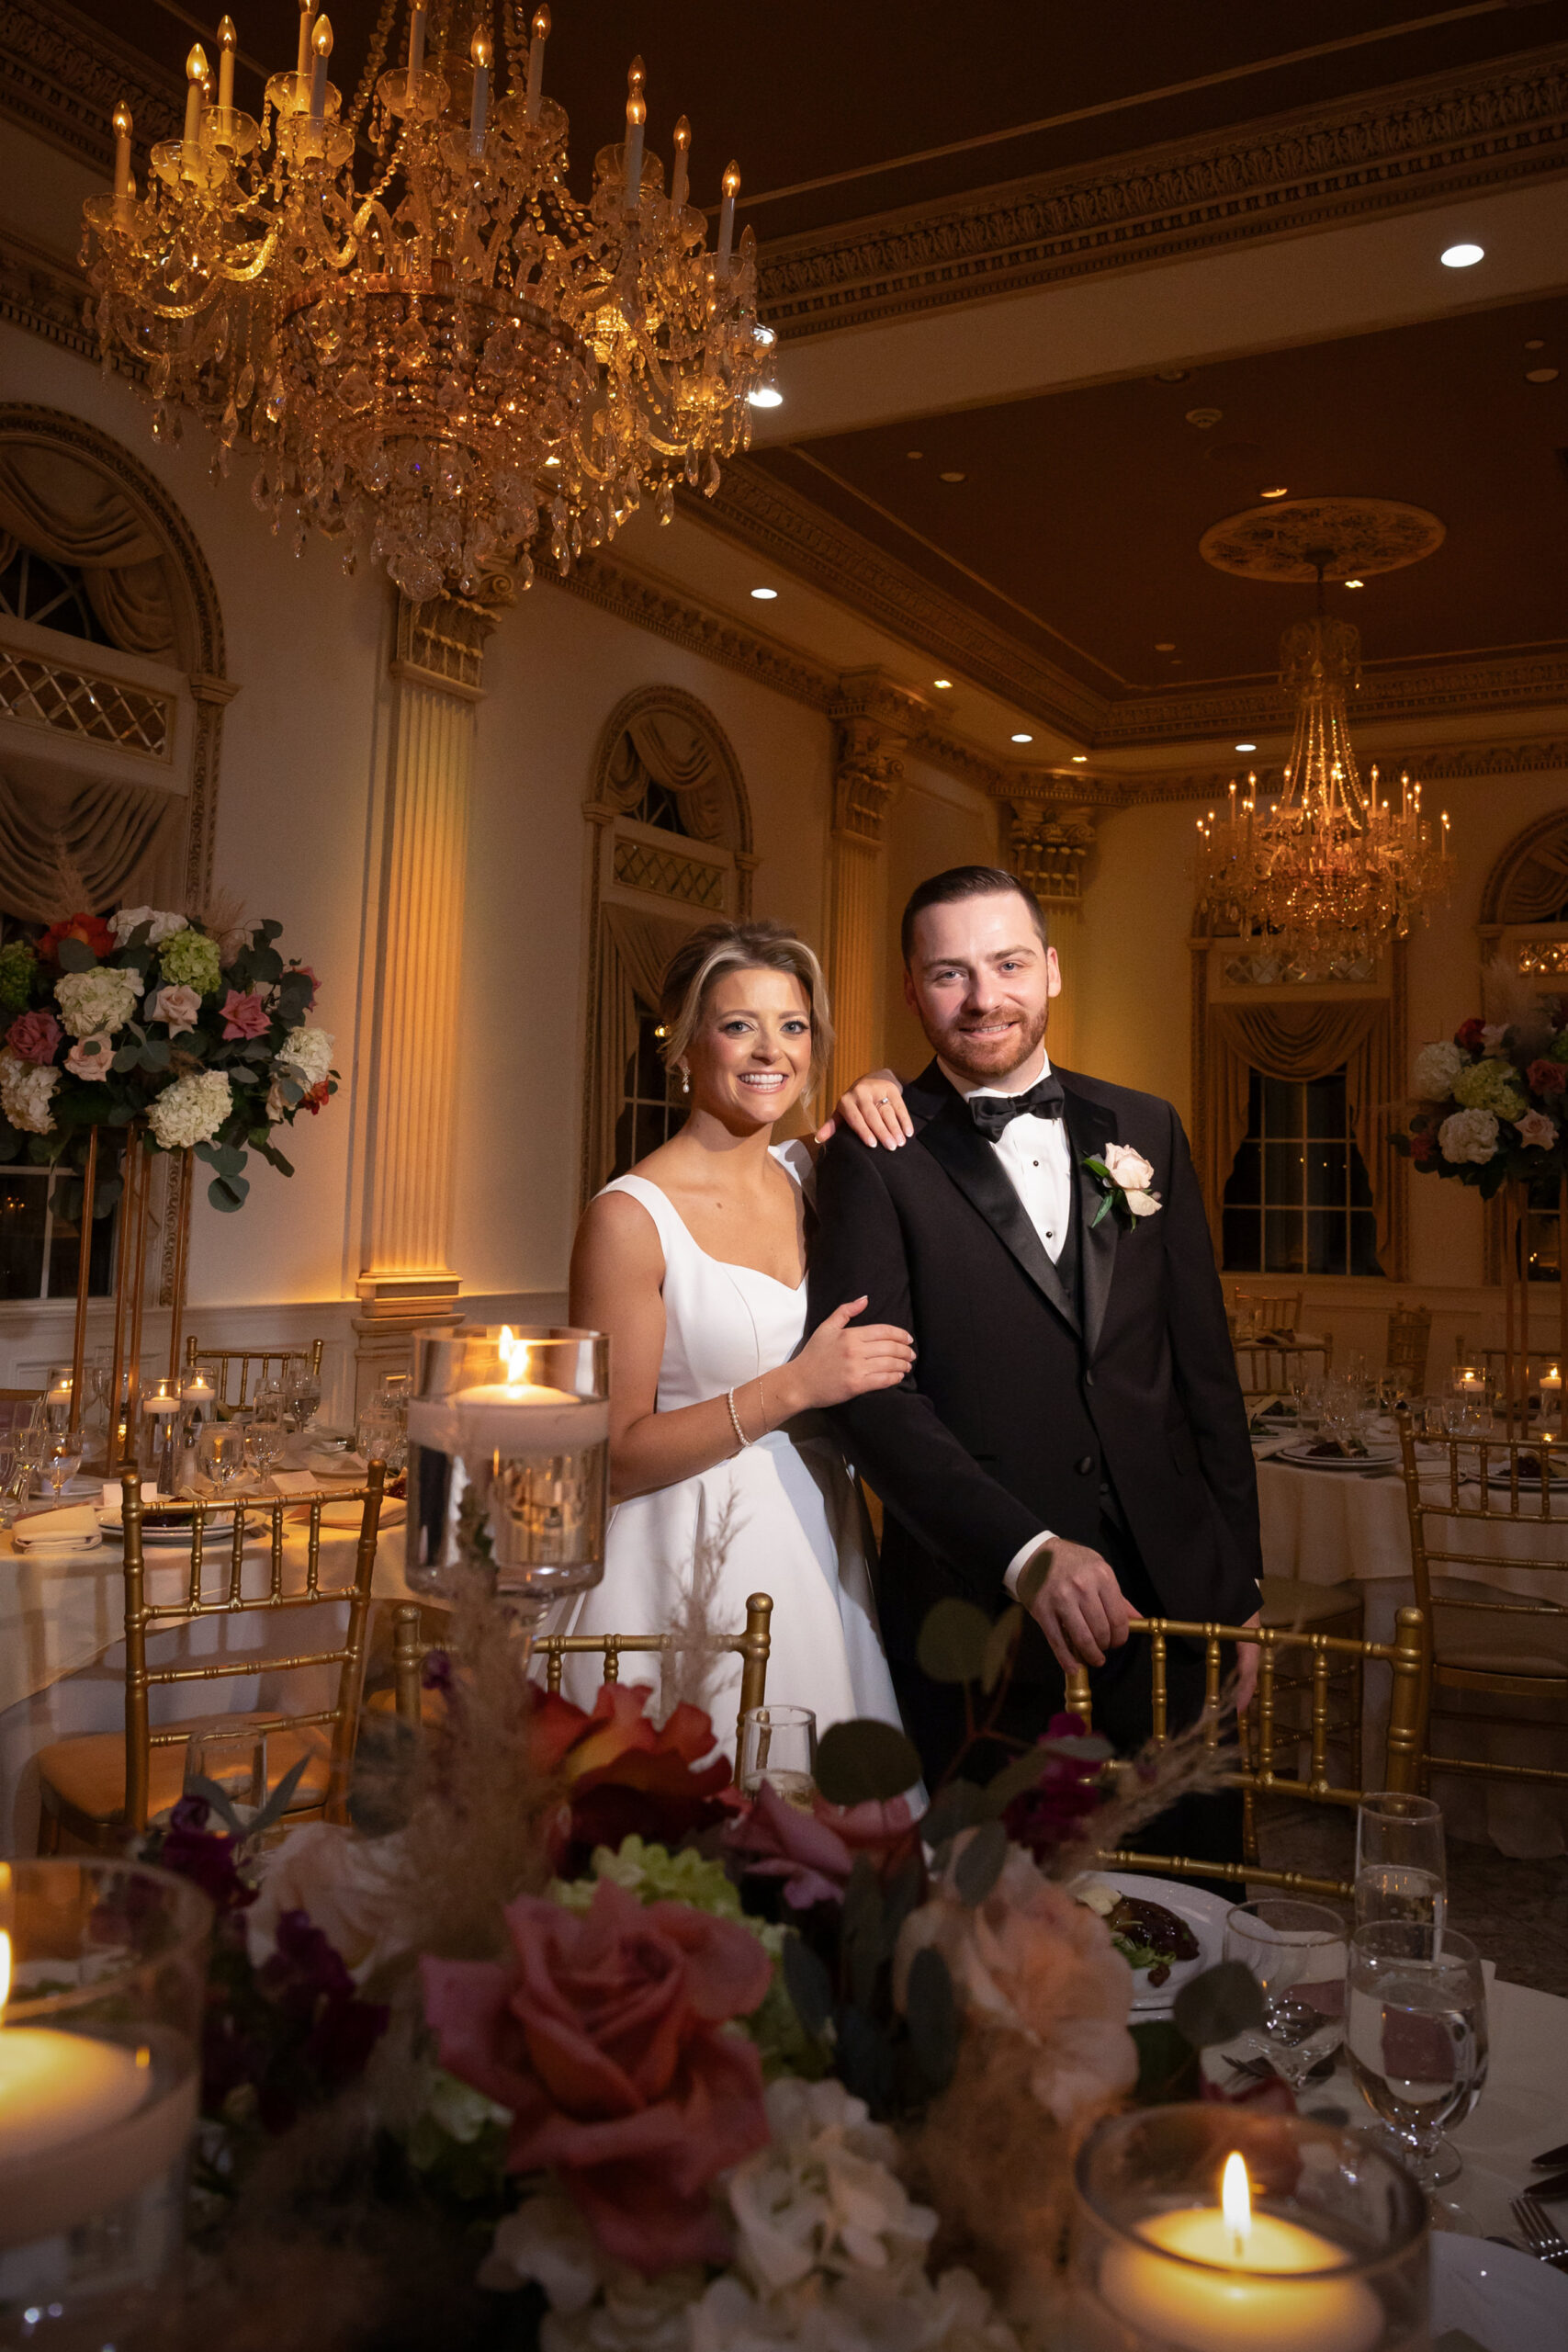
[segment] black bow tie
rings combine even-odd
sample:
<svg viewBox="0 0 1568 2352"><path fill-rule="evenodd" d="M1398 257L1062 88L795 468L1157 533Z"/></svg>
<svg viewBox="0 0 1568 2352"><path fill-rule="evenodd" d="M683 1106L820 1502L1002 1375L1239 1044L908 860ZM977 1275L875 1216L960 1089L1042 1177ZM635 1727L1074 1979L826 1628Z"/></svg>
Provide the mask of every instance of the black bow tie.
<svg viewBox="0 0 1568 2352"><path fill-rule="evenodd" d="M999 1141L1010 1121L1022 1114L1055 1119L1063 1114L1064 1089L1054 1072L1049 1072L1021 1094L976 1093L967 1098L967 1106L976 1130L992 1143Z"/></svg>

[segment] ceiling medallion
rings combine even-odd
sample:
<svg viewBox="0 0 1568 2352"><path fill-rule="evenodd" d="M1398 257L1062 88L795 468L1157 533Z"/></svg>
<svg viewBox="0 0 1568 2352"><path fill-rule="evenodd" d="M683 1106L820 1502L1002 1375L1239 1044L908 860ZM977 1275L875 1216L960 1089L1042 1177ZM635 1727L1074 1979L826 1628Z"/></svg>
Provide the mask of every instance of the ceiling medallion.
<svg viewBox="0 0 1568 2352"><path fill-rule="evenodd" d="M1400 502L1376 498L1336 497L1286 500L1256 506L1211 526L1199 541L1199 552L1213 567L1236 576L1284 583L1309 582L1320 575L1320 560L1328 549L1326 578L1336 581L1400 569L1433 554L1446 537L1444 523L1429 511Z"/></svg>
<svg viewBox="0 0 1568 2352"><path fill-rule="evenodd" d="M1402 774L1396 804L1382 792L1376 765L1363 785L1348 725L1347 695L1359 683L1361 641L1354 625L1324 615L1321 586L1329 554L1318 549L1319 609L1314 617L1292 624L1281 639L1280 681L1297 699L1294 737L1277 797L1260 806L1258 775L1249 774L1245 797L1232 781L1227 815L1198 820L1198 897L1201 914L1213 930L1257 943L1288 972L1354 978L1452 882L1446 813L1436 829L1423 815L1421 784Z"/></svg>
<svg viewBox="0 0 1568 2352"><path fill-rule="evenodd" d="M332 26L302 0L296 63L268 80L260 121L233 107L234 24L221 19L216 89L200 46L190 51L183 137L155 144L143 194L131 178L131 117L118 107L115 193L86 201L84 257L106 370L129 361L147 374L154 437L177 437L185 407L215 436L217 473L243 435L262 453L252 495L302 553L309 526L347 542L345 571L365 548L416 605L446 590L492 594L507 564L529 585L535 543L563 572L648 498L669 522L677 480L717 490L719 458L750 442L749 396L766 388L773 334L758 321L752 232L733 236L739 169L724 172L716 250L708 250L706 216L688 200L689 125L680 120L669 195L660 157L644 153L644 67L630 68L624 142L600 150L586 206L566 187L568 118L541 90L549 9L536 8L525 41L521 9L505 0L499 56L489 0L384 0L352 98L329 80Z"/></svg>

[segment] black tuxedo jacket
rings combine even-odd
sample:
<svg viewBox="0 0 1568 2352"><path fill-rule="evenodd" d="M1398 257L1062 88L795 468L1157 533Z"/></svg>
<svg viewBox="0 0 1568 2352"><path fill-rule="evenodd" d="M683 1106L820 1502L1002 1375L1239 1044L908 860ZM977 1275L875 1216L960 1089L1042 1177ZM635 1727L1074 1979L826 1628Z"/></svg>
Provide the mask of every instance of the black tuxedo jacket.
<svg viewBox="0 0 1568 2352"><path fill-rule="evenodd" d="M1076 1298L1060 1279L999 1160L934 1060L905 1095L917 1132L898 1151L870 1150L842 1128L819 1159L809 1299L812 1328L847 1299L870 1295L863 1320L899 1325L914 1334L918 1361L901 1387L861 1396L831 1415L845 1451L886 1507L877 1594L889 1656L909 1661L925 1612L938 1598L959 1592L996 1615L1007 1604L1003 1574L1019 1549L1045 1531L1098 1547L1104 1484L1109 1484L1164 1609L1172 1617L1241 1623L1258 1608L1261 1560L1254 1460L1209 1232L1186 1138L1170 1103L1061 1069L1065 1120L1076 1177L1081 1275ZM1161 1210L1134 1221L1117 1205L1094 1226L1105 1190L1081 1164L1111 1142L1131 1146L1153 1164ZM1037 1676L1052 1670L1043 1637L1032 1626L1018 1671Z"/></svg>

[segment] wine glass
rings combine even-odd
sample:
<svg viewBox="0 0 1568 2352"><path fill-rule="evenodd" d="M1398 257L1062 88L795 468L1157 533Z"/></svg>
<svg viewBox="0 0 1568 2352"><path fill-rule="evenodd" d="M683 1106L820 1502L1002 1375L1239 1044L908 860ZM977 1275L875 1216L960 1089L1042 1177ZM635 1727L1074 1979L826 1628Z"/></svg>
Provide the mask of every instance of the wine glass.
<svg viewBox="0 0 1568 2352"><path fill-rule="evenodd" d="M49 1429L44 1434L42 1467L53 1493L53 1509L62 1508L63 1488L80 1468L84 1449L84 1438L81 1429Z"/></svg>
<svg viewBox="0 0 1568 2352"><path fill-rule="evenodd" d="M303 1432L315 1416L321 1403L321 1387L319 1376L312 1372L309 1358L290 1361L285 1371L283 1391L285 1403L297 1432Z"/></svg>
<svg viewBox="0 0 1568 2352"><path fill-rule="evenodd" d="M1482 1964L1472 1941L1452 1930L1410 1920L1381 1919L1357 1928L1350 1946L1348 2045L1352 2077L1383 2128L1379 2136L1428 2191L1453 2180L1463 2162L1443 2133L1472 2109L1486 2079L1488 2054L1487 2014Z"/></svg>
<svg viewBox="0 0 1568 2352"><path fill-rule="evenodd" d="M283 1453L287 1435L282 1388L276 1383L266 1383L256 1391L254 1411L243 1431L245 1454L265 1480Z"/></svg>
<svg viewBox="0 0 1568 2352"><path fill-rule="evenodd" d="M1244 1963L1258 1983L1265 2002L1263 2028L1247 2038L1293 2091L1301 2088L1314 2066L1338 2050L1344 2037L1348 1928L1336 1914L1318 1905L1274 1895L1235 1906L1226 1917L1224 1958Z"/></svg>
<svg viewBox="0 0 1568 2352"><path fill-rule="evenodd" d="M804 1707L773 1705L753 1708L740 1714L738 1728L738 1783L744 1794L754 1800L766 1783L785 1804L805 1812L813 1811L817 1731L815 1713Z"/></svg>
<svg viewBox="0 0 1568 2352"><path fill-rule="evenodd" d="M1356 1924L1359 1928L1382 1919L1412 1921L1442 1932L1446 1904L1446 1862L1442 1808L1431 1799L1391 1792L1365 1796L1358 1808L1355 1883Z"/></svg>
<svg viewBox="0 0 1568 2352"><path fill-rule="evenodd" d="M216 1493L226 1493L243 1473L245 1460L245 1431L231 1424L212 1423L203 1430L198 1447L198 1464Z"/></svg>

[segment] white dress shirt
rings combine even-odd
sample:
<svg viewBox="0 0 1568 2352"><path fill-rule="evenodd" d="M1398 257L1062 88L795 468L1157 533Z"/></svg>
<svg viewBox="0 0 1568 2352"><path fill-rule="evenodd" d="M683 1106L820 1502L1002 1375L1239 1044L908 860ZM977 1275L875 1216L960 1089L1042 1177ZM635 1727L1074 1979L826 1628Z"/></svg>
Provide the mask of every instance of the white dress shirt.
<svg viewBox="0 0 1568 2352"><path fill-rule="evenodd" d="M1053 1263L1057 1262L1065 1243L1072 1204L1073 1173L1070 1144L1064 1119L1027 1114L1010 1120L999 1140L987 1144L1000 1162ZM942 1063L944 1073L966 1102L973 1096L1023 1093L1050 1072L1049 1057L1042 1046L1039 1066L1026 1074L1015 1073L1012 1082L1005 1086L976 1086ZM1055 1539L1048 1532L1028 1542L1011 1559L1004 1575L1005 1589L1016 1599L1018 1577L1027 1562L1043 1544Z"/></svg>

